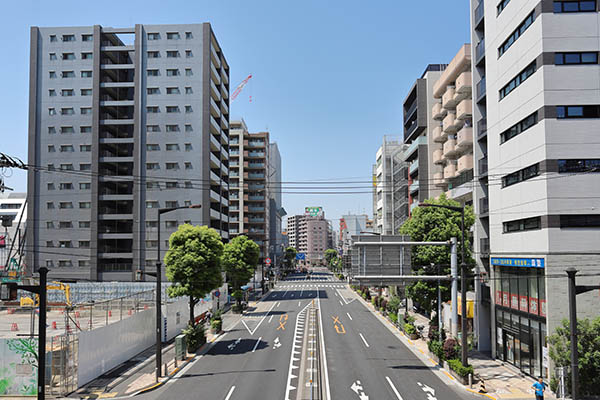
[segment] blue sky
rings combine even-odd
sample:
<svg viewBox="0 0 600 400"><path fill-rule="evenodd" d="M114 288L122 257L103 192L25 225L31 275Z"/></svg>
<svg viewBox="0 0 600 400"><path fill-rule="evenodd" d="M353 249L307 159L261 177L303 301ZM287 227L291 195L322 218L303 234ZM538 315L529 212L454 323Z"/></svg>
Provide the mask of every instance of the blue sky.
<svg viewBox="0 0 600 400"><path fill-rule="evenodd" d="M284 182L328 180L369 181L376 151L384 135L402 135L402 102L408 90L429 63L448 63L463 43L469 42L469 1L353 1L236 1L220 0L204 1L104 0L100 2L72 1L22 0L3 4L3 21L0 32L3 61L0 65L0 151L27 160L29 26L71 26L99 24L104 26L123 27L141 23L153 24L210 22L230 65L232 89L250 73L254 77L231 107L231 118L243 117L251 131L270 130L272 140L278 141L282 157ZM372 194L331 195L291 194L284 190L283 201L288 214L302 213L304 206L320 205L324 207L327 217L334 219L347 212L372 214ZM26 174L16 171L5 183L19 191L26 191ZM360 183L357 191L369 192L369 183Z"/></svg>

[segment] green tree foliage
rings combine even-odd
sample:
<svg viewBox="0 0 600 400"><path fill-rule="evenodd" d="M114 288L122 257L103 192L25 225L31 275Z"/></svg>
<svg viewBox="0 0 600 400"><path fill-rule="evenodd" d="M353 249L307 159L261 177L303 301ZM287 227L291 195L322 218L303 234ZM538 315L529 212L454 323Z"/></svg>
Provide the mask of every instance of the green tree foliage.
<svg viewBox="0 0 600 400"><path fill-rule="evenodd" d="M453 237L457 237L460 243L461 237L461 216L460 212L437 207L418 207L413 210L411 217L400 227L399 234L410 235L412 241L446 241ZM450 273L450 252L447 246L413 246L411 255L413 272L419 275L436 275L441 273L445 275ZM418 281L408 286L407 294L429 313L437 306L437 282ZM465 206L465 231L467 235L475 221L475 217L471 206ZM447 198L443 193L439 200L429 199L424 203L454 206L460 206L460 203ZM442 301L448 300L450 295L450 282L441 282ZM470 239L466 236L466 265L473 265ZM460 244L458 250L458 259L459 265L461 255Z"/></svg>
<svg viewBox="0 0 600 400"><path fill-rule="evenodd" d="M289 247L285 249L284 259L286 268L288 271L293 270L295 262L296 255L297 253L296 249L292 247Z"/></svg>
<svg viewBox="0 0 600 400"><path fill-rule="evenodd" d="M337 251L334 249L327 249L324 254L327 265L330 270L335 271L338 269L339 265L339 257Z"/></svg>
<svg viewBox="0 0 600 400"><path fill-rule="evenodd" d="M179 226L178 230L171 235L169 241L169 248L165 257L166 273L167 279L174 284L166 290L170 297L190 296L190 324L194 322L193 308L199 299L204 297L213 290L221 286L223 282L221 270L220 259L223 252L223 246L220 235L213 229L206 226L193 226L189 224L184 224Z"/></svg>
<svg viewBox="0 0 600 400"><path fill-rule="evenodd" d="M580 383L579 387L582 395L596 395L600 394L600 316L592 320L588 319L581 319L577 321L578 337L579 375ZM548 338L550 344L549 355L557 366L570 366L570 325L568 320L564 319L561 326L557 327L555 333ZM569 372L566 381L566 385L569 390L571 387L571 377ZM551 386L555 386L557 382L553 382Z"/></svg>
<svg viewBox="0 0 600 400"><path fill-rule="evenodd" d="M239 307L241 300L241 286L247 283L253 276L254 271L259 260L260 248L257 244L250 240L246 236L242 235L234 238L228 243L225 246L222 257L222 264L227 276L228 281L233 289L233 294Z"/></svg>

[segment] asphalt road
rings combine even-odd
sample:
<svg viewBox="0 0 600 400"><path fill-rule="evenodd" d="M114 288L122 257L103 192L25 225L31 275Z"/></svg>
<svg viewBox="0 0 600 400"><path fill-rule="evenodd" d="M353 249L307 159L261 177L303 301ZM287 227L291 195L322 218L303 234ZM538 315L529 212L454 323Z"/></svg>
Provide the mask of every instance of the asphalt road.
<svg viewBox="0 0 600 400"><path fill-rule="evenodd" d="M324 272L311 275L311 280L305 280L305 276L297 275L279 283L273 291L228 332L203 356L198 358L162 387L137 397L144 399L152 399L263 400L295 399L298 382L292 351L297 323L301 332L307 308L313 301L320 307L329 384L326 388L333 399L377 400L382 399L405 400L445 400L474 399L479 397L449 386L434 373L401 342L348 290L346 285L336 280L329 274Z"/></svg>

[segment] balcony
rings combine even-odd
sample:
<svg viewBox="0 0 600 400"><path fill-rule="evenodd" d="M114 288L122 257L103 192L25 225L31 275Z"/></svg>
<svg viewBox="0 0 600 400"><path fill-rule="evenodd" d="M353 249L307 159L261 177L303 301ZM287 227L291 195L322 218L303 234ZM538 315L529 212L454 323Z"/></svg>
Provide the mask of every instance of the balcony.
<svg viewBox="0 0 600 400"><path fill-rule="evenodd" d="M439 125L434 128L432 133L433 141L435 142L442 143L446 140L447 136L444 132L443 129L442 125Z"/></svg>
<svg viewBox="0 0 600 400"><path fill-rule="evenodd" d="M248 198L249 201L264 201L265 199L264 195L250 195Z"/></svg>
<svg viewBox="0 0 600 400"><path fill-rule="evenodd" d="M214 65L215 64L210 63L211 67L211 76L214 81L217 85L221 83L221 80L220 75Z"/></svg>
<svg viewBox="0 0 600 400"><path fill-rule="evenodd" d="M455 157L458 152L458 148L456 146L456 140L454 137L450 138L444 143L443 148L443 158L446 159L451 159Z"/></svg>
<svg viewBox="0 0 600 400"><path fill-rule="evenodd" d="M443 109L441 102L437 102L439 103L435 103L432 109L433 120L434 119L439 120L443 119L447 112L447 111L444 107Z"/></svg>
<svg viewBox="0 0 600 400"><path fill-rule="evenodd" d="M265 211L265 207L251 206L249 206L248 209L248 211L253 212L263 212Z"/></svg>
<svg viewBox="0 0 600 400"><path fill-rule="evenodd" d="M405 160L409 158L417 149L418 151L418 146L422 144L427 146L427 137L423 136L420 136L411 143L408 148L405 154Z"/></svg>
<svg viewBox="0 0 600 400"><path fill-rule="evenodd" d="M457 146L461 148L461 149L465 149L471 147L473 143L473 130L471 126L466 124L465 125L458 133L457 136Z"/></svg>
<svg viewBox="0 0 600 400"><path fill-rule="evenodd" d="M471 117L472 115L472 107L473 109L472 100L470 99L464 99L457 105L456 112L456 118L459 120L463 120Z"/></svg>
<svg viewBox="0 0 600 400"><path fill-rule="evenodd" d="M265 143L264 141L260 141L252 140L253 141L249 141L248 144L249 147L265 147Z"/></svg>
<svg viewBox="0 0 600 400"><path fill-rule="evenodd" d="M259 163L254 162L252 163L248 163L247 168L252 169L261 169L265 168L265 163L263 163L259 162Z"/></svg>
<svg viewBox="0 0 600 400"><path fill-rule="evenodd" d="M448 180L455 177L457 173L457 169L456 164L452 163L450 163L444 168L443 172L443 176L445 180Z"/></svg>
<svg viewBox="0 0 600 400"><path fill-rule="evenodd" d="M210 97L210 112L213 117L218 118L220 114L219 109L219 107L212 97L211 99Z"/></svg>
<svg viewBox="0 0 600 400"><path fill-rule="evenodd" d="M210 89L211 97L216 101L220 101L221 99L220 92L219 90L212 80L210 82Z"/></svg>
<svg viewBox="0 0 600 400"><path fill-rule="evenodd" d="M478 83L476 87L476 96L477 102L479 102L484 98L486 97L486 80L484 75Z"/></svg>
<svg viewBox="0 0 600 400"><path fill-rule="evenodd" d="M248 222L251 223L263 223L265 222L265 218L259 217L254 217L252 218L248 218Z"/></svg>
<svg viewBox="0 0 600 400"><path fill-rule="evenodd" d="M473 170L473 155L471 154L467 154L462 156L458 159L457 170L458 173L461 174L469 170Z"/></svg>
<svg viewBox="0 0 600 400"><path fill-rule="evenodd" d="M214 135L219 135L220 129L219 125L216 121L211 115L210 117L210 129L211 133L216 134Z"/></svg>
<svg viewBox="0 0 600 400"><path fill-rule="evenodd" d="M433 175L433 182L435 186L440 187L445 187L446 185L446 184L444 180L443 174L442 172L438 172Z"/></svg>
<svg viewBox="0 0 600 400"><path fill-rule="evenodd" d="M479 214L485 214L489 213L489 201L488 197L483 197L479 199Z"/></svg>
<svg viewBox="0 0 600 400"><path fill-rule="evenodd" d="M483 21L484 17L484 2L485 1L481 0L480 1L479 5L475 8L474 13L474 26L476 27Z"/></svg>
<svg viewBox="0 0 600 400"><path fill-rule="evenodd" d="M456 131L455 121L456 119L455 113L448 113L448 115L444 118L443 123L443 131L446 133L455 133Z"/></svg>
<svg viewBox="0 0 600 400"><path fill-rule="evenodd" d="M248 155L248 157L253 158L264 158L265 156L265 152L249 152Z"/></svg>
<svg viewBox="0 0 600 400"><path fill-rule="evenodd" d="M455 82L456 90L457 93L463 93L467 94L467 97L470 97L472 90L472 73L469 71L465 71L458 76Z"/></svg>
<svg viewBox="0 0 600 400"><path fill-rule="evenodd" d="M442 97L442 104L445 109L450 110L454 109L455 108L457 103L454 97L455 97L455 89L453 86L449 86L446 90Z"/></svg>
<svg viewBox="0 0 600 400"><path fill-rule="evenodd" d="M488 173L488 161L487 156L484 157L478 160L478 172L480 177L482 177Z"/></svg>
<svg viewBox="0 0 600 400"><path fill-rule="evenodd" d="M220 104L222 114L226 115L229 114L229 108L225 102L226 101L222 101Z"/></svg>
<svg viewBox="0 0 600 400"><path fill-rule="evenodd" d="M418 159L415 159L409 166L409 174L411 174L417 170L418 168Z"/></svg>
<svg viewBox="0 0 600 400"><path fill-rule="evenodd" d="M263 179L265 178L265 174L263 173L249 173L248 176L249 179Z"/></svg>
<svg viewBox="0 0 600 400"><path fill-rule="evenodd" d="M443 164L443 151L442 149L438 149L433 151L433 155L432 156L434 165L435 164Z"/></svg>
<svg viewBox="0 0 600 400"><path fill-rule="evenodd" d="M476 59L475 60L476 64L479 64L485 57L485 40L483 39L477 44L475 54Z"/></svg>
<svg viewBox="0 0 600 400"><path fill-rule="evenodd" d="M409 187L409 191L411 194L415 192L419 191L419 180L415 180Z"/></svg>

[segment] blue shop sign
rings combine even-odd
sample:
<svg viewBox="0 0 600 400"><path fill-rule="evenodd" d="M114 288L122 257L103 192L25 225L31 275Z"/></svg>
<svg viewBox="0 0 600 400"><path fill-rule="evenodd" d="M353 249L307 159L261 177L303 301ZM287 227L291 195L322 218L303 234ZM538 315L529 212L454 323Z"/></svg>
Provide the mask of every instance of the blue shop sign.
<svg viewBox="0 0 600 400"><path fill-rule="evenodd" d="M514 267L542 268L546 267L543 258L503 258L491 257L491 265L499 266Z"/></svg>

